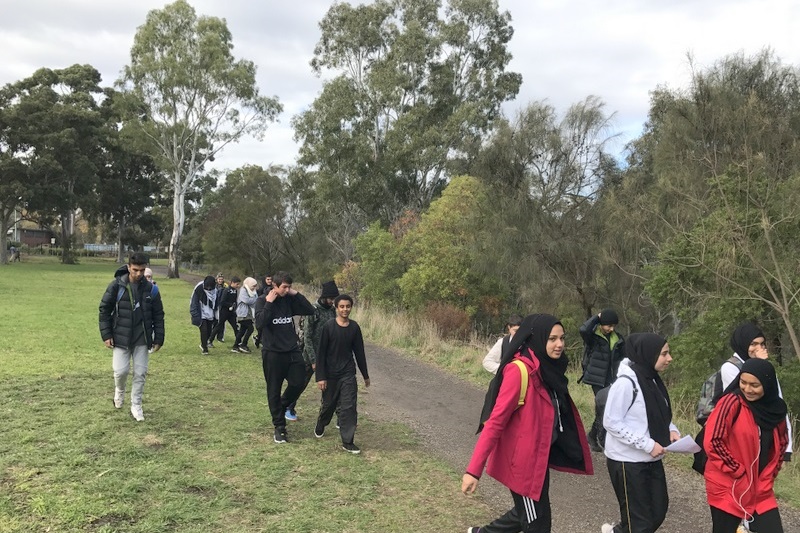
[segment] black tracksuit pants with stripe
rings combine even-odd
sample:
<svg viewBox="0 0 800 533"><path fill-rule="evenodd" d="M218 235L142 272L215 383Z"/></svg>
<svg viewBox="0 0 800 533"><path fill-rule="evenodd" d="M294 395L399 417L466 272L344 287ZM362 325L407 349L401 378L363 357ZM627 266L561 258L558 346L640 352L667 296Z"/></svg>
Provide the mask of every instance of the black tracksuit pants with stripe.
<svg viewBox="0 0 800 533"><path fill-rule="evenodd" d="M607 465L612 485L618 500L620 508L621 522L614 527L614 533L652 533L658 530L665 518L669 505L669 500L663 461L659 460L651 462L623 462L607 459Z"/></svg>
<svg viewBox="0 0 800 533"><path fill-rule="evenodd" d="M549 494L549 470L546 475L540 499L536 501L511 491L514 502L514 507L502 516L487 525L480 527L479 533L550 533L552 521Z"/></svg>

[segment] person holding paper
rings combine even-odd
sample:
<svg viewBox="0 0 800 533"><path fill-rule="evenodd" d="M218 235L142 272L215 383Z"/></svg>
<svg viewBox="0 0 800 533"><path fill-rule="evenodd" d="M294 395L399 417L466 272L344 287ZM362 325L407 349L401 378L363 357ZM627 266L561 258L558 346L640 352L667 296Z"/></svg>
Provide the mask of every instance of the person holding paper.
<svg viewBox="0 0 800 533"><path fill-rule="evenodd" d="M634 333L628 337L625 347L626 358L620 363L618 374L628 379L617 379L610 388L603 418L603 425L607 432L604 450L611 482L618 500L621 519L615 526L607 522L601 528L601 533L652 533L658 530L665 519L669 504L665 473L662 461L668 445L680 439L680 433L673 423L669 394L659 375L673 361L666 338L653 333Z"/></svg>
<svg viewBox="0 0 800 533"><path fill-rule="evenodd" d="M738 377L726 390L708 419L703 444L708 457L704 473L708 502L710 506L714 533L735 533L743 520L748 523L748 530L760 532L784 533L773 488L775 479L783 463L788 440L788 433L786 421L787 405L780 396L775 369L768 360L751 358L744 362Z"/></svg>

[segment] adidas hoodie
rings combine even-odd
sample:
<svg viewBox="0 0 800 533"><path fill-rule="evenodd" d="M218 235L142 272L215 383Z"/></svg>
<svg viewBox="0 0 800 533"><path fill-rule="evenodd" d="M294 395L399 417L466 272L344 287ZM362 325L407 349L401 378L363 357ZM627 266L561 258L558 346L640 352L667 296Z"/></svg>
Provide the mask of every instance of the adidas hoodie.
<svg viewBox="0 0 800 533"><path fill-rule="evenodd" d="M296 333L292 317L296 315L311 315L315 312L313 306L301 293L279 297L273 302L266 301L265 297L258 297L255 309L256 327L262 337L264 350L274 352L290 352L299 350L299 339Z"/></svg>

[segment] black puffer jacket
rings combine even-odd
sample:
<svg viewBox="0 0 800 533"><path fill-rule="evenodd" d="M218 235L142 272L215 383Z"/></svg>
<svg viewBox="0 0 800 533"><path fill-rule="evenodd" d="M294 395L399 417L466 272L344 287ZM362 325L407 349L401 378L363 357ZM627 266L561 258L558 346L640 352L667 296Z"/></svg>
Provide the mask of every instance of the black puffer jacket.
<svg viewBox="0 0 800 533"><path fill-rule="evenodd" d="M127 267L123 267L117 270L117 277L108 286L102 297L99 308L99 328L103 341L113 338L115 347L128 348L131 341L133 320L131 299L127 289L128 281ZM153 289L153 285L142 277L138 285L139 293L133 297L141 303L146 344L150 348L155 344L163 346L165 333L164 324L164 312L160 292ZM118 300L121 288L123 292Z"/></svg>
<svg viewBox="0 0 800 533"><path fill-rule="evenodd" d="M584 355L582 363L584 372L581 381L585 384L602 387L610 385L616 378L618 367L624 356L624 338L615 332L610 335L617 338L612 351L610 339L601 334L598 330L600 318L595 314L581 326L579 330L585 345Z"/></svg>

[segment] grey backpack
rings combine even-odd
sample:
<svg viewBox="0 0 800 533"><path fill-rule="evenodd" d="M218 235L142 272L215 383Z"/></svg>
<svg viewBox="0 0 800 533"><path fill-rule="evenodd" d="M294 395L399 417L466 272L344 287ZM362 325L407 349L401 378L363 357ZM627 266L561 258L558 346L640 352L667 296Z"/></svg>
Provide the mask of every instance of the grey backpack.
<svg viewBox="0 0 800 533"><path fill-rule="evenodd" d="M706 379L701 388L701 392L696 409L696 420L702 426L704 426L719 399L723 393L721 370L722 366L716 371ZM743 363L738 357L732 356L726 362L733 364L740 370Z"/></svg>

